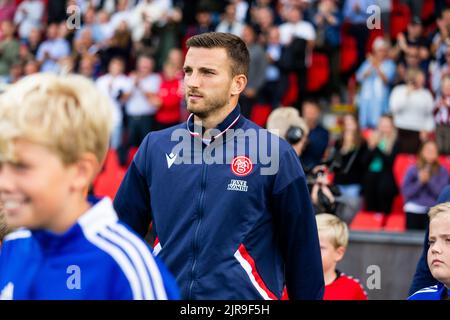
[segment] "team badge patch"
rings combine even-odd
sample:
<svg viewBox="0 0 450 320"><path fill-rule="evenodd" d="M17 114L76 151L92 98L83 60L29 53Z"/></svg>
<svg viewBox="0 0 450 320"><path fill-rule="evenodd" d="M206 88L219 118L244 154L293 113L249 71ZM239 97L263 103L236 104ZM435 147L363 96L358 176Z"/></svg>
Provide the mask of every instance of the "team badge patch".
<svg viewBox="0 0 450 320"><path fill-rule="evenodd" d="M231 165L232 172L236 175L240 177L246 176L246 175L250 174L253 168L253 164L249 157L243 156L237 156L232 160Z"/></svg>

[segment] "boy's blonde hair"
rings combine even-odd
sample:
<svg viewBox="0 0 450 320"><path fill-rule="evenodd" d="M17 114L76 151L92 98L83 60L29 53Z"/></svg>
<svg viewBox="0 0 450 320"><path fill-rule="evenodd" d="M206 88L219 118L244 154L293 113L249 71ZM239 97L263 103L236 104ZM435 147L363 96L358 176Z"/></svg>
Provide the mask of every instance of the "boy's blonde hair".
<svg viewBox="0 0 450 320"><path fill-rule="evenodd" d="M316 215L316 220L318 232L323 232L324 235L328 236L330 240L335 248L343 247L346 248L348 244L349 233L348 229L347 224L336 216L331 214L324 213Z"/></svg>
<svg viewBox="0 0 450 320"><path fill-rule="evenodd" d="M44 146L57 154L65 165L75 163L83 153L94 153L100 165L103 161L109 145L109 141L112 124L112 109L106 97L99 93L92 81L80 75L67 75L61 76L50 74L34 74L24 78L11 86L0 97L0 162L13 161L15 157L13 149L15 139L21 139Z"/></svg>
<svg viewBox="0 0 450 320"><path fill-rule="evenodd" d="M296 126L301 128L303 132L305 138L309 133L309 129L304 119L300 117L298 110L292 107L280 107L271 112L268 118L267 125L267 130L275 134L277 134L284 139L288 130L292 126ZM274 131L278 129L278 133Z"/></svg>
<svg viewBox="0 0 450 320"><path fill-rule="evenodd" d="M439 215L444 213L449 214L450 214L450 202L445 202L432 207L429 211L428 213L429 219L430 221Z"/></svg>

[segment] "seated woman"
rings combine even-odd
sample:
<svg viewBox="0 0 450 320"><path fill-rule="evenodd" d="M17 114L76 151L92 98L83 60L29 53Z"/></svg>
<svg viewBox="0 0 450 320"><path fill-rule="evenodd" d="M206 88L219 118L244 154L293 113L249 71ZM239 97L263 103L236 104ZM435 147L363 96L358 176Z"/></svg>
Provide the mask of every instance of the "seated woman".
<svg viewBox="0 0 450 320"><path fill-rule="evenodd" d="M367 149L367 145L361 133L357 117L353 114L346 114L343 119L343 128L341 136L337 140L331 153L331 166L335 174L334 179L334 183L339 189L341 195L337 200L341 203L336 214L347 223L350 223L353 218L360 209L361 203L361 189L362 179L365 171L363 159Z"/></svg>
<svg viewBox="0 0 450 320"><path fill-rule="evenodd" d="M421 147L419 151L417 164L409 168L404 178L401 191L405 199L404 211L406 212L406 228L409 230L425 230L428 223L427 213L430 207L435 204L440 192L448 183L449 179L449 175L446 169L439 164L439 155L437 143L433 141L427 141Z"/></svg>
<svg viewBox="0 0 450 320"><path fill-rule="evenodd" d="M384 214L384 218L383 225L386 221L386 217L391 211L393 201L398 192L393 173L393 163L395 158L398 153L398 145L397 132L394 126L392 116L388 115L383 115L380 119L377 130L370 135L368 141L368 148L364 157L364 161L367 171L363 179L363 193L365 204L365 210L377 212Z"/></svg>

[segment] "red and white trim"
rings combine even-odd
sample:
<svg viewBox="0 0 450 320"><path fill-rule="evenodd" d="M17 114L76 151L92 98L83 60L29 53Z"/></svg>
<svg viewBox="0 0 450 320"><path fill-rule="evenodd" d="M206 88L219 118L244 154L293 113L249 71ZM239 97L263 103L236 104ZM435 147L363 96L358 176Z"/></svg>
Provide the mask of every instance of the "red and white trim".
<svg viewBox="0 0 450 320"><path fill-rule="evenodd" d="M161 250L162 248L161 243L160 243L158 238L156 238L154 242L153 251L154 252L152 252L154 256L157 256Z"/></svg>
<svg viewBox="0 0 450 320"><path fill-rule="evenodd" d="M256 289L265 300L278 300L278 298L268 289L263 280L257 271L255 262L249 254L243 244L241 244L238 249L235 253L234 256L238 261L249 277L251 282Z"/></svg>
<svg viewBox="0 0 450 320"><path fill-rule="evenodd" d="M239 119L241 115L238 115L236 119L224 130L217 135L212 138L216 139L221 136L235 124ZM189 129L189 122L191 118L191 117L195 114L191 113L188 118L186 123L187 125L187 129L192 136L199 136L199 134L198 132L194 132Z"/></svg>

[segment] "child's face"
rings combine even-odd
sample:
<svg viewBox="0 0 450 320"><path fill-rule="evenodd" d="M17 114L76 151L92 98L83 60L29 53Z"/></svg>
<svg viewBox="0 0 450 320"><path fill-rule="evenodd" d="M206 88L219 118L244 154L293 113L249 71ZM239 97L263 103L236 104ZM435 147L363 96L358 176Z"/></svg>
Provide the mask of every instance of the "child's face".
<svg viewBox="0 0 450 320"><path fill-rule="evenodd" d="M57 155L51 152L43 146L20 140L15 143L15 151L17 162L0 164L0 198L3 202L5 215L7 224L12 228L23 227L32 229L41 228L52 229L52 224L57 224L61 216L66 212L71 211L69 197L73 194L74 170L71 166L65 166Z"/></svg>
<svg viewBox="0 0 450 320"><path fill-rule="evenodd" d="M450 214L446 213L442 213L431 220L429 228L429 240L430 246L428 252L428 264L431 272L434 278L443 283L449 288L450 282Z"/></svg>
<svg viewBox="0 0 450 320"><path fill-rule="evenodd" d="M330 271L334 271L337 263L341 260L345 251L343 247L336 248L330 240L330 236L322 232L319 232L319 238L323 268L323 272L326 273Z"/></svg>

